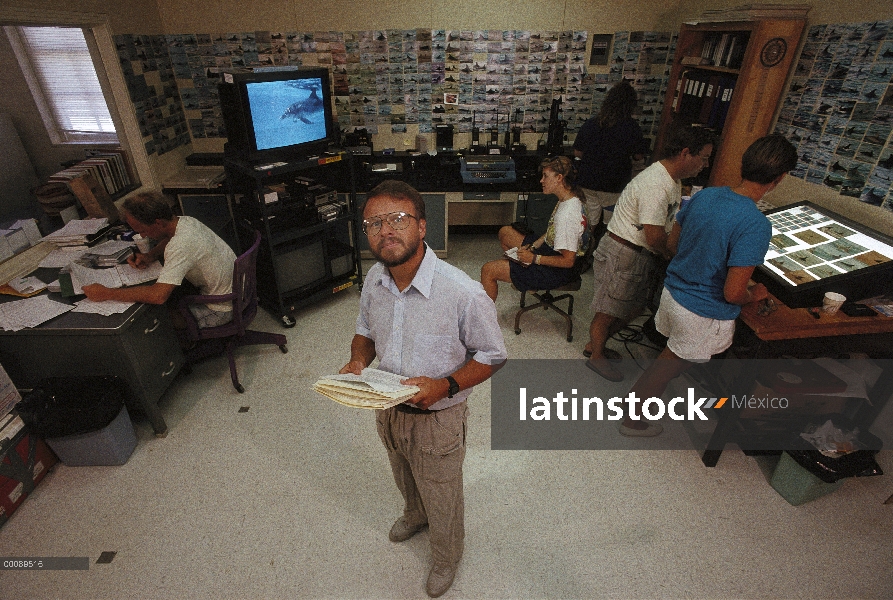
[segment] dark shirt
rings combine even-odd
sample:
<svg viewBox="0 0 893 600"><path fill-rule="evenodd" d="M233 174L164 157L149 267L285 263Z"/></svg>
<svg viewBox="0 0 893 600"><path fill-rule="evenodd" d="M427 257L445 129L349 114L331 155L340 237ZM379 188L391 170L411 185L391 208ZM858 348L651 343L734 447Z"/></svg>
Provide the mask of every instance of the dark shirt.
<svg viewBox="0 0 893 600"><path fill-rule="evenodd" d="M632 155L644 154L648 147L638 123L632 118L626 119L609 128L602 128L594 117L586 121L581 128L575 140L573 148L582 152L578 175L577 184L582 187L598 191L619 193L632 178Z"/></svg>

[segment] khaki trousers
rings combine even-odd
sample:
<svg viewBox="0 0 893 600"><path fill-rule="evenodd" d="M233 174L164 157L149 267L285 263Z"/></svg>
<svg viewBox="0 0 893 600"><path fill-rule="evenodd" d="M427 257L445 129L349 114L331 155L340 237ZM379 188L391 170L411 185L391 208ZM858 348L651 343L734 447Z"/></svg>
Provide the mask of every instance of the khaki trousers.
<svg viewBox="0 0 893 600"><path fill-rule="evenodd" d="M463 402L446 409L427 414L405 413L392 408L378 412L376 417L378 433L387 451L396 485L405 499L404 516L405 525L412 527L428 523L434 565L455 565L461 559L464 547L464 504L462 468L466 450L467 404Z"/></svg>

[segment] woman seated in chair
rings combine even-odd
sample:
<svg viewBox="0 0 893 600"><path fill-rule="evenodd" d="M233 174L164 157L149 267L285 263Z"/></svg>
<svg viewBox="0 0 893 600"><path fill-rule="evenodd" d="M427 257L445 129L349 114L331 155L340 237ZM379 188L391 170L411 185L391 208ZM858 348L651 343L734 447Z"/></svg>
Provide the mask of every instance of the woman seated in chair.
<svg viewBox="0 0 893 600"><path fill-rule="evenodd" d="M488 296L495 301L498 296L498 281L511 282L519 291L556 289L572 281L577 274L573 268L577 257L585 252L584 234L589 234L584 193L574 185L574 174L571 158L560 156L546 159L541 163L543 193L556 195L558 202L548 222L546 233L538 238L533 233L524 235L510 225L501 228L498 235L503 251L517 248L517 261L506 258L485 263L481 270L481 282Z"/></svg>

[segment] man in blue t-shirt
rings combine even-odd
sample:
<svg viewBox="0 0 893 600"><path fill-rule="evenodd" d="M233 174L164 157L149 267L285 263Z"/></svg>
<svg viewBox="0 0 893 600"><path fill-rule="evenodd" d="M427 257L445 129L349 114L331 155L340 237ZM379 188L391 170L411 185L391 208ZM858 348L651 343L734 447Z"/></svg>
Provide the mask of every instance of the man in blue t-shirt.
<svg viewBox="0 0 893 600"><path fill-rule="evenodd" d="M741 306L767 297L768 292L762 284L749 285L755 267L763 263L771 236L771 224L756 206L756 202L775 187L797 163L796 148L781 135L770 135L756 140L742 156L742 182L734 187L707 188L696 194L678 214L667 245L676 254L669 265L655 322L658 331L668 337L667 347L630 389L640 398L660 397L670 380L687 370L693 363L704 362L727 349L732 343L735 321ZM621 434L632 436L655 436L663 430L659 424L631 419L628 414L620 429Z"/></svg>

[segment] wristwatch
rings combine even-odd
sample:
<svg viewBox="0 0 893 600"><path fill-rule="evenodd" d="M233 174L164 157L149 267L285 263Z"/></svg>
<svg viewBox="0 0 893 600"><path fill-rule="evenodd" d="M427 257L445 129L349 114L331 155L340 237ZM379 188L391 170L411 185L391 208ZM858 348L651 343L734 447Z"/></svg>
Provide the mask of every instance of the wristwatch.
<svg viewBox="0 0 893 600"><path fill-rule="evenodd" d="M460 392L460 386L452 376L445 376L449 384L448 398L452 398Z"/></svg>

